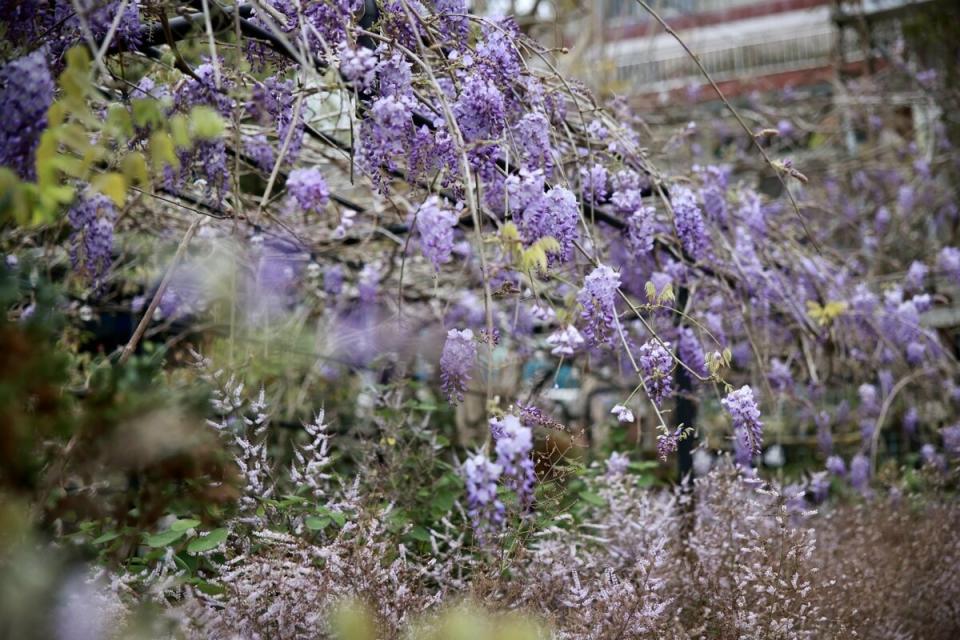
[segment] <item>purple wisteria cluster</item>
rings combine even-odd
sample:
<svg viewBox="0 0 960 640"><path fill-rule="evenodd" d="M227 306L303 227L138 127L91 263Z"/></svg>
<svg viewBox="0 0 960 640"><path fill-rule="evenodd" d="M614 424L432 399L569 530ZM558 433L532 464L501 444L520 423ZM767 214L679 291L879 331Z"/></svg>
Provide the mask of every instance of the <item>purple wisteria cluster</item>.
<svg viewBox="0 0 960 640"><path fill-rule="evenodd" d="M505 125L505 111L503 95L498 88L479 76L471 75L467 79L459 98L454 106L454 114L464 138L468 142L496 139L500 136Z"/></svg>
<svg viewBox="0 0 960 640"><path fill-rule="evenodd" d="M735 452L737 460L742 466L748 466L751 460L762 452L763 430L763 425L760 419L760 412L751 387L746 385L731 392L720 402L730 415L733 423Z"/></svg>
<svg viewBox="0 0 960 640"><path fill-rule="evenodd" d="M454 231L458 221L458 217L454 212L447 208L439 197L434 195L427 198L423 203L414 213L416 220L416 228L420 236L420 245L423 253L437 271L445 264L451 261L454 244Z"/></svg>
<svg viewBox="0 0 960 640"><path fill-rule="evenodd" d="M627 218L627 239L629 248L634 255L642 255L652 253L654 246L654 217L655 211L652 207L641 205Z"/></svg>
<svg viewBox="0 0 960 640"><path fill-rule="evenodd" d="M484 453L478 452L466 460L463 466L463 474L466 486L467 504L468 515L477 531L481 533L490 528L495 528L503 522L505 513L505 507L503 503L498 497L498 482L503 472L503 468L489 459Z"/></svg>
<svg viewBox="0 0 960 640"><path fill-rule="evenodd" d="M693 330L688 327L682 327L679 331L679 336L677 342L677 352L680 359L687 367L695 373L700 376L706 377L708 374L705 355L701 341Z"/></svg>
<svg viewBox="0 0 960 640"><path fill-rule="evenodd" d="M440 359L441 377L441 386L448 399L452 403L462 402L468 384L471 378L471 372L476 362L478 350L472 329L461 330L451 329L447 334Z"/></svg>
<svg viewBox="0 0 960 640"><path fill-rule="evenodd" d="M35 153L41 134L46 127L46 113L53 99L55 86L43 51L39 50L8 63L0 69L0 108L4 115L0 124L0 165L11 168L22 178L30 180L36 176Z"/></svg>
<svg viewBox="0 0 960 640"><path fill-rule="evenodd" d="M74 268L95 283L99 282L111 264L114 239L114 225L117 215L116 209L113 202L104 195L90 193L78 199L68 213L67 218L73 230L70 243L70 255Z"/></svg>
<svg viewBox="0 0 960 640"><path fill-rule="evenodd" d="M296 160L301 148L304 132L302 114L296 113L293 93L294 83L290 80L283 80L273 76L254 84L244 110L262 126L273 130L277 139L271 142L263 133L247 139L245 145L259 168L266 173L271 172L276 161L276 152L285 147L284 164L289 164Z"/></svg>
<svg viewBox="0 0 960 640"><path fill-rule="evenodd" d="M302 168L291 171L287 179L286 186L287 191L299 208L306 212L319 213L328 205L330 194L326 181L322 173L317 168Z"/></svg>
<svg viewBox="0 0 960 640"><path fill-rule="evenodd" d="M522 194L517 196L518 204L522 204L523 208L520 217L520 227L522 238L526 244L531 244L542 238L550 237L557 241L560 247L559 252L550 252L551 263L570 261L573 254L574 243L578 238L579 209L575 195L565 187L557 186L550 188L546 193L542 192L542 174L534 174L528 180L532 180L533 194L526 200ZM541 187L539 192L535 190L538 183ZM518 188L523 189L524 184Z"/></svg>
<svg viewBox="0 0 960 640"><path fill-rule="evenodd" d="M685 252L694 260L705 258L710 246L710 242L700 208L692 191L685 187L679 187L673 190L672 206L674 211L676 231Z"/></svg>
<svg viewBox="0 0 960 640"><path fill-rule="evenodd" d="M659 406L672 392L673 368L674 362L669 343L653 339L641 345L637 355L637 361L645 388L651 400Z"/></svg>
<svg viewBox="0 0 960 640"><path fill-rule="evenodd" d="M583 336L590 346L615 343L616 335L616 302L617 290L620 284L620 275L607 265L599 265L585 278L583 287L577 295L577 301L582 307L581 317L584 322Z"/></svg>
<svg viewBox="0 0 960 640"><path fill-rule="evenodd" d="M516 495L521 511L527 511L532 503L536 477L532 458L533 442L533 431L520 418L512 414L508 414L503 417L490 419L490 429L497 461L493 463L485 453L479 452L468 459L463 468L463 474L466 482L468 511L480 533L494 529L503 522L505 511L503 503L496 498L499 484Z"/></svg>
<svg viewBox="0 0 960 640"><path fill-rule="evenodd" d="M527 509L531 505L536 477L531 456L533 444L532 429L524 425L518 417L508 413L502 420L491 420L490 427L494 438L498 464L502 467L505 486L516 493L522 509Z"/></svg>

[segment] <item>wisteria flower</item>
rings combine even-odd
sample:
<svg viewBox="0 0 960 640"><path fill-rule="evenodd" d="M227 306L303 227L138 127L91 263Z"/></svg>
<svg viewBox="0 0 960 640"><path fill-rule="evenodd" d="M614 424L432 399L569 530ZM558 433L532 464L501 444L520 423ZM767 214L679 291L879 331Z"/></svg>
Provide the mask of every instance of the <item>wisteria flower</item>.
<svg viewBox="0 0 960 640"><path fill-rule="evenodd" d="M621 404L617 404L612 409L610 413L616 416L620 423L632 423L635 419L634 415L630 409Z"/></svg>
<svg viewBox="0 0 960 640"><path fill-rule="evenodd" d="M659 341L654 339L647 342L640 347L637 358L637 362L641 373L645 388L651 400L657 405L661 405L663 401L672 391L672 373L674 361L669 348L669 343Z"/></svg>
<svg viewBox="0 0 960 640"><path fill-rule="evenodd" d="M736 442L741 446L744 451L749 451L752 456L760 455L762 448L763 425L760 419L760 411L754 398L753 391L750 387L745 385L739 389L731 392L720 402L731 416L733 423Z"/></svg>
<svg viewBox="0 0 960 640"><path fill-rule="evenodd" d="M569 325L554 332L546 339L546 343L551 346L551 354L566 357L572 357L576 352L584 343L584 339L574 325Z"/></svg>
<svg viewBox="0 0 960 640"><path fill-rule="evenodd" d="M620 276L607 265L599 265L584 279L584 285L577 296L577 301L583 308L581 316L585 323L583 333L588 343L593 346L613 341L615 334L616 311L615 306L617 290L620 284Z"/></svg>
<svg viewBox="0 0 960 640"><path fill-rule="evenodd" d="M450 262L454 241L454 229L458 221L456 214L443 206L439 197L434 195L429 197L415 213L416 217L416 226L421 238L421 249L426 257L431 263L435 270L439 271L442 265Z"/></svg>
<svg viewBox="0 0 960 640"><path fill-rule="evenodd" d="M469 329L460 330L452 329L448 332L440 360L442 388L451 403L463 402L464 393L471 378L471 373L477 357L477 347L473 332Z"/></svg>
<svg viewBox="0 0 960 640"><path fill-rule="evenodd" d="M315 168L306 168L292 170L287 178L286 188L297 204L302 210L316 213L322 211L329 201L329 190L325 179L320 171Z"/></svg>

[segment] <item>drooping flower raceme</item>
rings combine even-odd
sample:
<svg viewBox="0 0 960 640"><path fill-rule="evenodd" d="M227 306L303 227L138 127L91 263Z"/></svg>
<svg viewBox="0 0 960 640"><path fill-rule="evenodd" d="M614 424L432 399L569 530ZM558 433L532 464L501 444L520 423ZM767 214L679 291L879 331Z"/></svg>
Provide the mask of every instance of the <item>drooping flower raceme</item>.
<svg viewBox="0 0 960 640"><path fill-rule="evenodd" d="M340 70L344 78L353 85L353 87L362 92L371 90L376 79L377 63L377 57L370 49L361 46L355 48L347 46L344 42L339 49L340 57Z"/></svg>
<svg viewBox="0 0 960 640"><path fill-rule="evenodd" d="M703 180L703 187L700 191L700 195L704 203L704 208L709 218L719 223L725 223L727 219L727 211L726 194L728 183L727 172L722 168L711 165L701 170L701 176Z"/></svg>
<svg viewBox="0 0 960 640"><path fill-rule="evenodd" d="M92 280L99 280L111 263L114 235L114 224L117 214L113 201L100 194L91 194L80 197L70 210L67 217L73 229L70 252L73 267Z"/></svg>
<svg viewBox="0 0 960 640"><path fill-rule="evenodd" d="M521 218L521 232L525 243L530 244L544 237L552 237L560 244L559 253L553 254L560 263L572 259L574 244L578 237L579 210L575 195L563 186L555 186L546 193L533 198L526 206ZM531 179L543 176L538 173Z"/></svg>
<svg viewBox="0 0 960 640"><path fill-rule="evenodd" d="M950 426L946 427L941 430L941 435L943 442L943 449L951 458L960 458L960 424L955 424Z"/></svg>
<svg viewBox="0 0 960 640"><path fill-rule="evenodd" d="M421 239L420 244L424 255L431 263L435 270L439 271L441 266L450 261L454 242L454 230L458 221L456 214L442 206L442 202L439 197L434 195L427 198L416 213L416 227Z"/></svg>
<svg viewBox="0 0 960 640"><path fill-rule="evenodd" d="M31 180L35 177L35 152L42 132L46 125L46 113L53 99L54 83L42 50L38 50L7 64L0 71L0 106L3 116L0 126L0 164L14 170L21 178Z"/></svg>
<svg viewBox="0 0 960 640"><path fill-rule="evenodd" d="M709 242L702 214L692 191L684 187L674 189L672 205L674 210L676 230L684 251L694 260L698 260L706 256L709 246Z"/></svg>
<svg viewBox="0 0 960 640"><path fill-rule="evenodd" d="M503 130L505 120L504 103L503 96L498 88L479 75L471 74L464 85L462 93L454 106L454 114L466 141L490 140L498 138Z"/></svg>
<svg viewBox="0 0 960 640"><path fill-rule="evenodd" d="M548 171L553 167L552 149L550 139L550 125L546 115L536 110L523 116L512 129L512 137L519 151L521 167L530 170L542 169Z"/></svg>
<svg viewBox="0 0 960 640"><path fill-rule="evenodd" d="M753 390L746 385L739 389L731 392L720 402L731 416L734 428L735 437L744 450L748 450L754 455L759 455L762 451L763 424L760 420L760 412L754 397Z"/></svg>
<svg viewBox="0 0 960 640"><path fill-rule="evenodd" d="M451 329L448 333L442 352L440 361L441 373L441 386L448 399L452 403L462 402L466 387L471 377L471 372L477 357L477 347L473 332L469 329L460 330Z"/></svg>
<svg viewBox="0 0 960 640"><path fill-rule="evenodd" d="M672 453L678 449L679 442L683 435L683 427L677 427L673 432L657 434L657 442L658 456L662 461L666 461L667 457Z"/></svg>
<svg viewBox="0 0 960 640"><path fill-rule="evenodd" d="M413 100L407 95L389 95L380 98L373 102L365 118L360 123L359 136L360 144L357 154L359 166L375 178L379 177L381 167L391 170L399 169L398 158L404 157L411 144L411 139L414 134L414 128L411 115L414 109Z"/></svg>
<svg viewBox="0 0 960 640"><path fill-rule="evenodd" d="M605 462L606 472L607 478L611 479L621 477L627 473L630 462L629 457L624 453L613 451Z"/></svg>
<svg viewBox="0 0 960 640"><path fill-rule="evenodd" d="M937 258L937 268L942 274L956 283L960 282L960 249L950 246L941 248Z"/></svg>
<svg viewBox="0 0 960 640"><path fill-rule="evenodd" d="M632 254L639 255L650 253L654 247L654 216L655 210L651 207L642 204L627 218L627 241Z"/></svg>
<svg viewBox="0 0 960 640"><path fill-rule="evenodd" d="M296 159L301 148L304 129L302 115L295 112L294 85L292 81L270 77L261 82L255 83L245 107L246 111L263 125L271 128L276 132L278 150L286 146L284 162L289 164ZM269 157L261 149L257 164L266 172L272 171L275 159L271 145Z"/></svg>
<svg viewBox="0 0 960 640"><path fill-rule="evenodd" d="M852 459L850 464L849 481L852 487L863 493L868 487L870 479L870 461L864 454L858 453Z"/></svg>
<svg viewBox="0 0 960 640"><path fill-rule="evenodd" d="M571 324L552 333L546 340L547 344L551 346L551 354L566 357L571 357L584 343L584 339L578 330Z"/></svg>
<svg viewBox="0 0 960 640"><path fill-rule="evenodd" d="M620 275L607 265L599 265L585 278L583 287L577 295L577 301L583 308L581 316L585 323L583 333L588 343L592 346L613 342L615 335L616 310L615 305L617 290L620 284Z"/></svg>
<svg viewBox="0 0 960 640"><path fill-rule="evenodd" d="M635 418L631 410L622 404L617 404L612 409L610 413L616 416L619 422L624 423L632 423Z"/></svg>
<svg viewBox="0 0 960 640"><path fill-rule="evenodd" d="M647 342L641 346L638 352L637 362L647 392L651 400L659 406L672 391L672 380L673 358L669 349L669 343L659 341L654 339Z"/></svg>
<svg viewBox="0 0 960 640"><path fill-rule="evenodd" d="M497 498L498 481L503 471L501 466L493 462L482 452L478 452L466 460L463 467L463 474L466 486L467 502L468 513L475 527L481 532L497 527L503 522L504 514L504 504Z"/></svg>
<svg viewBox="0 0 960 640"><path fill-rule="evenodd" d="M440 17L440 26L441 32L445 37L455 41L463 41L467 36L469 32L469 19L467 16L467 4L466 0L435 0L434 5L437 13Z"/></svg>
<svg viewBox="0 0 960 640"><path fill-rule="evenodd" d="M603 166L599 164L595 164L591 167L587 168L585 167L580 169L580 177L585 199L595 204L605 201L609 192L608 187L609 175L607 169Z"/></svg>
<svg viewBox="0 0 960 640"><path fill-rule="evenodd" d="M301 209L305 211L317 213L323 210L329 201L329 190L325 179L320 171L315 168L302 168L291 171L288 177L286 185L287 190Z"/></svg>
<svg viewBox="0 0 960 640"><path fill-rule="evenodd" d="M135 49L141 45L144 28L140 20L139 2L131 1L121 5L120 0L113 0L109 2L104 2L96 0L80 0L75 6L79 9L78 13L72 14L68 22L70 26L79 31L81 22L89 29L95 40L101 41L108 35L119 10L123 5L123 13L120 17L111 42L113 46L119 49Z"/></svg>
<svg viewBox="0 0 960 640"><path fill-rule="evenodd" d="M507 486L516 493L521 504L525 509L532 501L535 482L535 473L531 455L533 443L532 430L523 424L518 417L508 414L495 426L491 423L491 428L495 435L496 443L497 463L502 467Z"/></svg>
<svg viewBox="0 0 960 640"><path fill-rule="evenodd" d="M843 458L838 455L831 455L826 459L825 467L831 474L842 477L846 475L847 469Z"/></svg>
<svg viewBox="0 0 960 640"><path fill-rule="evenodd" d="M700 376L706 377L708 373L706 365L706 357L700 340L694 331L688 327L682 327L679 332L678 342L677 347L679 356L685 365Z"/></svg>

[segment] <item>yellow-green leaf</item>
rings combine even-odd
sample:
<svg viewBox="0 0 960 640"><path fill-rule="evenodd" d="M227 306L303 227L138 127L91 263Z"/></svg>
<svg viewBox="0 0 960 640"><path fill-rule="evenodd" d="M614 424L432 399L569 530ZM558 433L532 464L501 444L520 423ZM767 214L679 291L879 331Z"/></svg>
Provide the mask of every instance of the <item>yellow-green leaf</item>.
<svg viewBox="0 0 960 640"><path fill-rule="evenodd" d="M151 160L154 170L158 172L162 171L167 165L175 168L179 166L179 161L174 148L174 141L169 134L162 132L155 132L150 138L149 145Z"/></svg>
<svg viewBox="0 0 960 640"><path fill-rule="evenodd" d="M653 282L647 281L645 284L645 291L649 302L652 303L656 300L657 294L656 287Z"/></svg>
<svg viewBox="0 0 960 640"><path fill-rule="evenodd" d="M177 149L185 149L191 147L191 142L189 130L189 124L186 118L182 114L178 114L170 118L169 125L173 143Z"/></svg>
<svg viewBox="0 0 960 640"><path fill-rule="evenodd" d="M149 178L146 161L143 155L139 152L130 152L121 161L120 166L124 176L130 184L146 185L149 181Z"/></svg>
<svg viewBox="0 0 960 640"><path fill-rule="evenodd" d="M152 99L136 99L131 101L133 116L133 122L138 127L144 127L162 124L164 120L161 104L158 100Z"/></svg>
<svg viewBox="0 0 960 640"><path fill-rule="evenodd" d="M546 271L548 263L546 253L538 243L523 251L521 255L521 266L524 271L530 271L535 270Z"/></svg>
<svg viewBox="0 0 960 640"><path fill-rule="evenodd" d="M106 123L116 138L125 140L133 135L134 130L133 125L129 111L123 106L119 104L112 104L109 110Z"/></svg>
<svg viewBox="0 0 960 640"><path fill-rule="evenodd" d="M501 230L501 237L504 242L510 243L519 241L519 232L515 224L511 222L504 224Z"/></svg>
<svg viewBox="0 0 960 640"><path fill-rule="evenodd" d="M94 188L110 198L119 207L123 206L126 196L127 185L126 180L122 174L112 172L99 175L93 179L92 184Z"/></svg>
<svg viewBox="0 0 960 640"><path fill-rule="evenodd" d="M215 110L209 107L203 106L197 106L190 110L190 120L191 130L194 136L202 140L210 140L218 138L222 135L225 127L223 120Z"/></svg>

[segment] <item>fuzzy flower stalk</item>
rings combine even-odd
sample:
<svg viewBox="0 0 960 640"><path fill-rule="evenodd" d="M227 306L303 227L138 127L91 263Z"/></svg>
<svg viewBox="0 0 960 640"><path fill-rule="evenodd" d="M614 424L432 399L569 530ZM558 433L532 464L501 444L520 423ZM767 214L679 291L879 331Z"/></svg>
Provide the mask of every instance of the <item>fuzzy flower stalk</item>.
<svg viewBox="0 0 960 640"><path fill-rule="evenodd" d="M311 495L319 497L325 494L324 485L331 476L325 472L331 461L329 453L329 441L330 437L327 431L327 426L324 422L325 413L321 410L312 422L304 424L304 428L310 439L310 443L294 449L294 460L291 465L290 474L291 481L298 487L307 487Z"/></svg>
<svg viewBox="0 0 960 640"><path fill-rule="evenodd" d="M730 415L732 419L738 454L748 459L762 452L763 425L760 419L760 412L752 390L750 386L745 385L739 389L731 392L720 402Z"/></svg>

